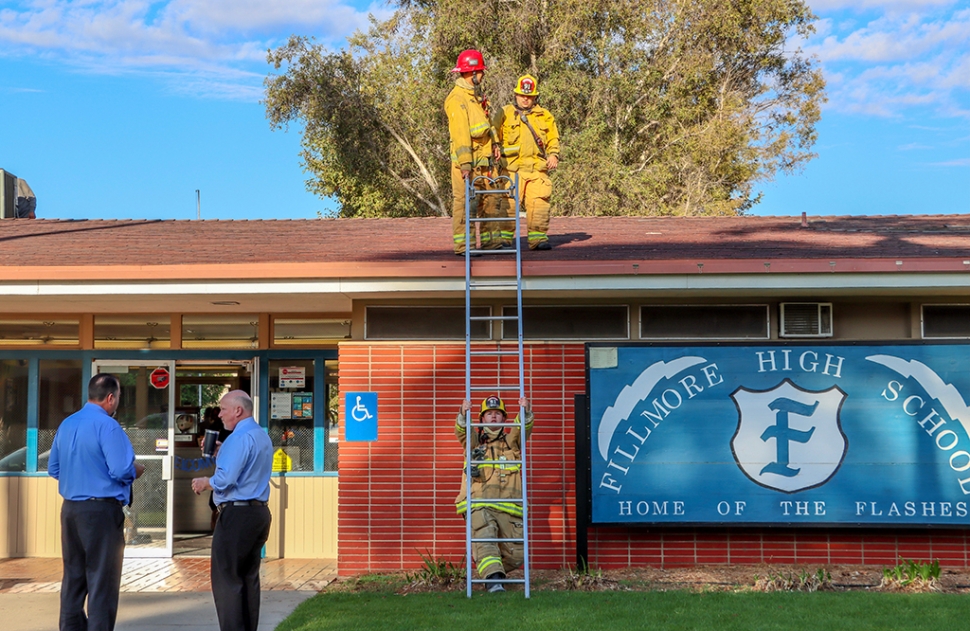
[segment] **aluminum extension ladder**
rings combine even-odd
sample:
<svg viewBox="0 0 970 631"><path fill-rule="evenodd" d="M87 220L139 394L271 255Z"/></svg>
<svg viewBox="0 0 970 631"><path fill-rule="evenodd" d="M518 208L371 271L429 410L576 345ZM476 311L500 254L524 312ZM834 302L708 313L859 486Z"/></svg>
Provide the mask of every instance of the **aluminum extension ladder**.
<svg viewBox="0 0 970 631"><path fill-rule="evenodd" d="M517 173L512 179L508 176L493 178L482 176L467 178L465 188L465 397L474 404L473 394L480 398L492 392L503 398L501 393L516 391L521 399L525 394L522 312L522 290L520 220L520 192ZM471 599L473 583L487 584L496 582L524 584L525 599L530 597L529 506L527 499L526 416L523 409L519 413L521 461L499 461L472 459L470 434L487 424L471 421L471 410L466 415L465 465L466 469L466 555L465 559L467 596ZM522 538L473 539L471 515L475 504L489 501L471 499L471 470L473 465L519 465L520 471L522 498L502 500L511 503L521 503L523 525ZM498 581L475 577L472 548L474 542L517 542L523 545L523 578L506 578ZM489 218L473 216L472 209L478 209L479 198L490 195L497 196L502 204L507 196L514 200L514 217L515 227L512 249L486 250L473 248L476 231L472 231L472 226L484 227L493 222L507 222L514 218ZM515 322L517 327L517 342L513 350L504 346L501 341L497 342L495 348L472 350L472 322ZM472 294L477 291L503 289L515 288L516 311L514 316L498 315L472 316ZM515 253L515 278L493 278L477 280L472 275L471 257L479 255L509 255ZM485 385L475 362L489 358L497 360L496 381ZM518 384L500 383L502 360L513 360L517 362ZM477 189L474 184L481 182L487 184L488 188Z"/></svg>

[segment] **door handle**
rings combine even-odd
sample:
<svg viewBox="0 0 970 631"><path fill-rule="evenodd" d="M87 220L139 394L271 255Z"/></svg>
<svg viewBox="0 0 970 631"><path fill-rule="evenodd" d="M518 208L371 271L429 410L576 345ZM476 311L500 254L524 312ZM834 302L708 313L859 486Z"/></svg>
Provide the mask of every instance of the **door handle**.
<svg viewBox="0 0 970 631"><path fill-rule="evenodd" d="M161 458L162 466L162 480L167 481L172 479L173 465L174 456L164 456Z"/></svg>

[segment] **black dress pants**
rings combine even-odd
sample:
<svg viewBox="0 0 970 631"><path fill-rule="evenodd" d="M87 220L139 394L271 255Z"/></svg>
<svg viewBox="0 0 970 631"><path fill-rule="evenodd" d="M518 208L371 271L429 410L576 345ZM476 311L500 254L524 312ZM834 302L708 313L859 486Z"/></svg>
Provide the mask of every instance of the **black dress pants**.
<svg viewBox="0 0 970 631"><path fill-rule="evenodd" d="M257 631L260 603L260 584L259 573L262 548L268 538L271 520L270 510L264 506L238 506L226 505L218 516L212 542L210 573L214 600L221 631Z"/></svg>
<svg viewBox="0 0 970 631"><path fill-rule="evenodd" d="M63 576L61 588L59 625L60 631L110 631L114 629L117 616L124 550L124 514L120 504L109 502L64 500L61 512L61 535L63 566ZM87 616L83 609L87 597Z"/></svg>

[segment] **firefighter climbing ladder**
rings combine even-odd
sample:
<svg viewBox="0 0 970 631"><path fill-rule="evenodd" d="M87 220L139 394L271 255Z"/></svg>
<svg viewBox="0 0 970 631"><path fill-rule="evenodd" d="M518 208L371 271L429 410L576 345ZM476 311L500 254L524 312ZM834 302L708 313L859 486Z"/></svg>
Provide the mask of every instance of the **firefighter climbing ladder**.
<svg viewBox="0 0 970 631"><path fill-rule="evenodd" d="M519 398L525 397L522 310L521 246L519 213L520 195L517 173L513 178L503 176L493 179L482 176L466 179L465 206L465 325L465 383L466 399L473 401L493 393L517 391ZM525 598L530 597L529 544L529 508L527 498L527 485L525 413L519 411L521 461L499 461L472 459L471 440L466 440L466 529L466 595L471 598L473 583L523 583ZM519 466L523 496L519 499L503 499L503 503L521 503L523 528L521 539L493 539L473 538L471 515L476 503L484 503L471 497L471 470L474 465L499 466ZM473 542L521 543L523 547L523 578L492 580L474 577ZM483 228L494 222L510 222L512 218L494 218L473 216L472 209L478 209L480 196L498 196L499 203L505 203L507 198L514 200L514 236L512 248L495 250L475 249L475 231L472 226ZM481 321L496 323L515 322L517 329L517 342L513 350L499 342L494 349L472 349L472 323ZM516 308L514 317L506 314L472 316L472 294L479 291L499 290L515 288ZM515 277L476 279L472 274L471 257L481 255L511 255L515 256ZM485 385L480 362L493 358L498 366L495 382ZM517 363L517 383L500 383L504 372L501 368L504 359L510 363L513 358ZM466 418L466 428L469 433L486 424L472 421L470 412ZM477 189L475 183L487 184Z"/></svg>

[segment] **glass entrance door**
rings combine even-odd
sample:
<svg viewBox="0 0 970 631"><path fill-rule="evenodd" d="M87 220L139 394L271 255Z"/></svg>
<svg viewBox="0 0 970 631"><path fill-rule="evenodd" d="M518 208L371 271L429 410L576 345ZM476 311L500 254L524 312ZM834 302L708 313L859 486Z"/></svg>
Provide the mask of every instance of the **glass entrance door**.
<svg viewBox="0 0 970 631"><path fill-rule="evenodd" d="M120 403L115 417L132 441L137 461L145 466L145 473L133 483L131 503L125 510L125 557L171 557L173 540L173 494L172 455L175 427L175 361L95 360L91 374L108 373L117 376L121 384Z"/></svg>

